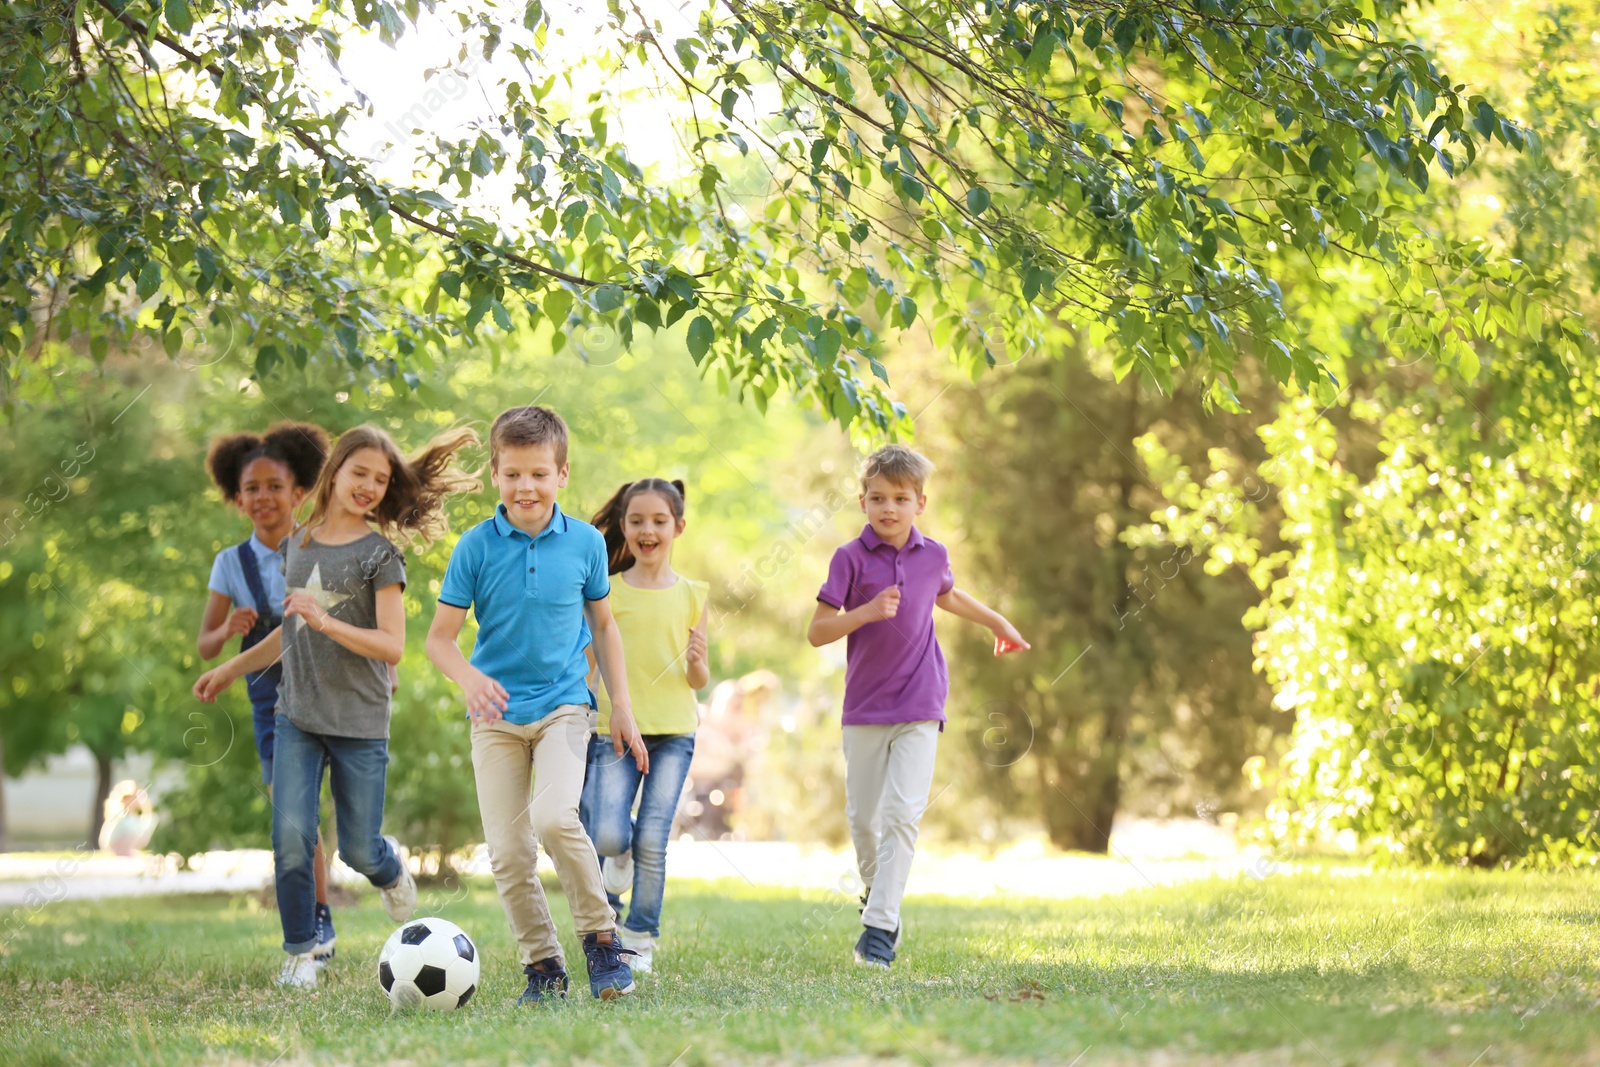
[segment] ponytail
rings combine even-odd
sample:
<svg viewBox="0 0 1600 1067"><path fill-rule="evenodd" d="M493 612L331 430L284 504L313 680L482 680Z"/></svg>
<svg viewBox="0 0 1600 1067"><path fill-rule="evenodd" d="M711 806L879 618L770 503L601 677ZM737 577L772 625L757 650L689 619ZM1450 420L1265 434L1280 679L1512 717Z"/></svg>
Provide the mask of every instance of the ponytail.
<svg viewBox="0 0 1600 1067"><path fill-rule="evenodd" d="M637 495L647 492L657 493L665 499L676 520L681 522L684 517L686 492L684 483L680 478L669 481L652 477L624 483L589 521L604 535L608 560L608 573L616 574L631 567L635 561L627 546L623 525L629 503Z"/></svg>

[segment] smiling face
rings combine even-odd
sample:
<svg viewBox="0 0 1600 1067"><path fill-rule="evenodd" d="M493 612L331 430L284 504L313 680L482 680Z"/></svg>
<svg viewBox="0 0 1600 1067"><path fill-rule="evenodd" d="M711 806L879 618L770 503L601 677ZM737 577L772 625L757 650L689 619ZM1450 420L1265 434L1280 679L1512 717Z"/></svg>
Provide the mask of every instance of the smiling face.
<svg viewBox="0 0 1600 1067"><path fill-rule="evenodd" d="M338 506L355 515L365 517L381 502L388 489L391 477L391 464L384 451L375 447L364 447L353 451L339 469L334 479L332 497Z"/></svg>
<svg viewBox="0 0 1600 1067"><path fill-rule="evenodd" d="M872 529L884 541L901 546L909 536L915 517L923 512L927 497L912 485L893 482L882 476L875 476L866 480L860 499L861 506Z"/></svg>
<svg viewBox="0 0 1600 1067"><path fill-rule="evenodd" d="M549 519L559 491L567 485L569 469L566 464L557 465L554 447L549 444L508 446L500 449L491 470L491 479L513 524L524 531L542 529Z"/></svg>
<svg viewBox="0 0 1600 1067"><path fill-rule="evenodd" d="M629 551L637 561L649 564L659 560L669 560L674 539L682 534L685 524L683 519L676 518L667 499L661 493L647 491L638 493L629 500L623 522L623 532Z"/></svg>
<svg viewBox="0 0 1600 1067"><path fill-rule="evenodd" d="M296 484L290 468L281 461L261 455L246 465L240 475L240 490L233 503L252 521L258 535L271 542L281 537L293 524L293 512L305 496L305 489Z"/></svg>

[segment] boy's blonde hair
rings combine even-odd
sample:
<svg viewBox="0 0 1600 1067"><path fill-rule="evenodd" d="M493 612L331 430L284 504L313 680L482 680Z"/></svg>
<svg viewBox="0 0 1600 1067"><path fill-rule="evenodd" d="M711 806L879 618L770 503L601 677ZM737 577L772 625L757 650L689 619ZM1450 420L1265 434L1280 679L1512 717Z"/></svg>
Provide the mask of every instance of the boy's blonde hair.
<svg viewBox="0 0 1600 1067"><path fill-rule="evenodd" d="M919 495L923 495L925 480L936 469L928 459L906 446L895 444L882 447L870 455L864 465L861 476L862 490L866 490L867 482L874 477L881 477L896 485L913 487Z"/></svg>

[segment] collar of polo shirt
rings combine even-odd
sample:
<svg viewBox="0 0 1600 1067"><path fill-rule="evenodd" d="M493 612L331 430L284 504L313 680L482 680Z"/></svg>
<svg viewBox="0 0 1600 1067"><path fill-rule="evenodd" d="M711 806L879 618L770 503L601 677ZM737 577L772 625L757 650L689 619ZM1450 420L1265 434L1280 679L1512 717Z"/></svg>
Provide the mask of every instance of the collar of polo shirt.
<svg viewBox="0 0 1600 1067"><path fill-rule="evenodd" d="M504 538L517 534L528 537L525 531L518 529L510 520L503 502L497 504L493 518L495 531ZM534 539L542 538L553 533L563 533L567 531L567 518L560 508L558 502L553 502L550 520Z"/></svg>
<svg viewBox="0 0 1600 1067"><path fill-rule="evenodd" d="M871 551L890 543L881 538L868 523L864 528L860 538L863 544ZM911 531L904 548L921 547L925 539L920 529L913 524Z"/></svg>

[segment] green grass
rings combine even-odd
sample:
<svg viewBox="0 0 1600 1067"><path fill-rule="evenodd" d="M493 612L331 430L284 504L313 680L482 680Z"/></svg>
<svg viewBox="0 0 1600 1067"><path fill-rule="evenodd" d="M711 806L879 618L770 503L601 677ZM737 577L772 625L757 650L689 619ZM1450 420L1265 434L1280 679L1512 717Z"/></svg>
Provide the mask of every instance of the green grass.
<svg viewBox="0 0 1600 1067"><path fill-rule="evenodd" d="M429 907L471 931L484 955L484 977L474 1002L454 1015L389 1015L372 970L389 925L373 897L339 912L339 956L314 993L291 993L272 984L279 962L277 916L243 894L54 904L21 917L0 911L0 932L15 931L0 958L0 1064L377 1063L706 1064L885 1056L913 1065L1024 1059L1085 1066L1146 1062L1160 1049L1167 1064L1490 1064L1600 1062L1594 883L1589 876L1448 871L1376 873L1332 869L1251 880L1219 880L1096 900L975 902L929 897L911 899L901 960L888 975L856 968L848 956L858 929L855 903L841 896L756 889L741 882L673 882L668 895L669 939L658 953L658 973L627 1000L603 1005L589 998L564 899L552 894L575 979L572 999L530 1011L512 1009L523 981L498 901L487 882Z"/></svg>

